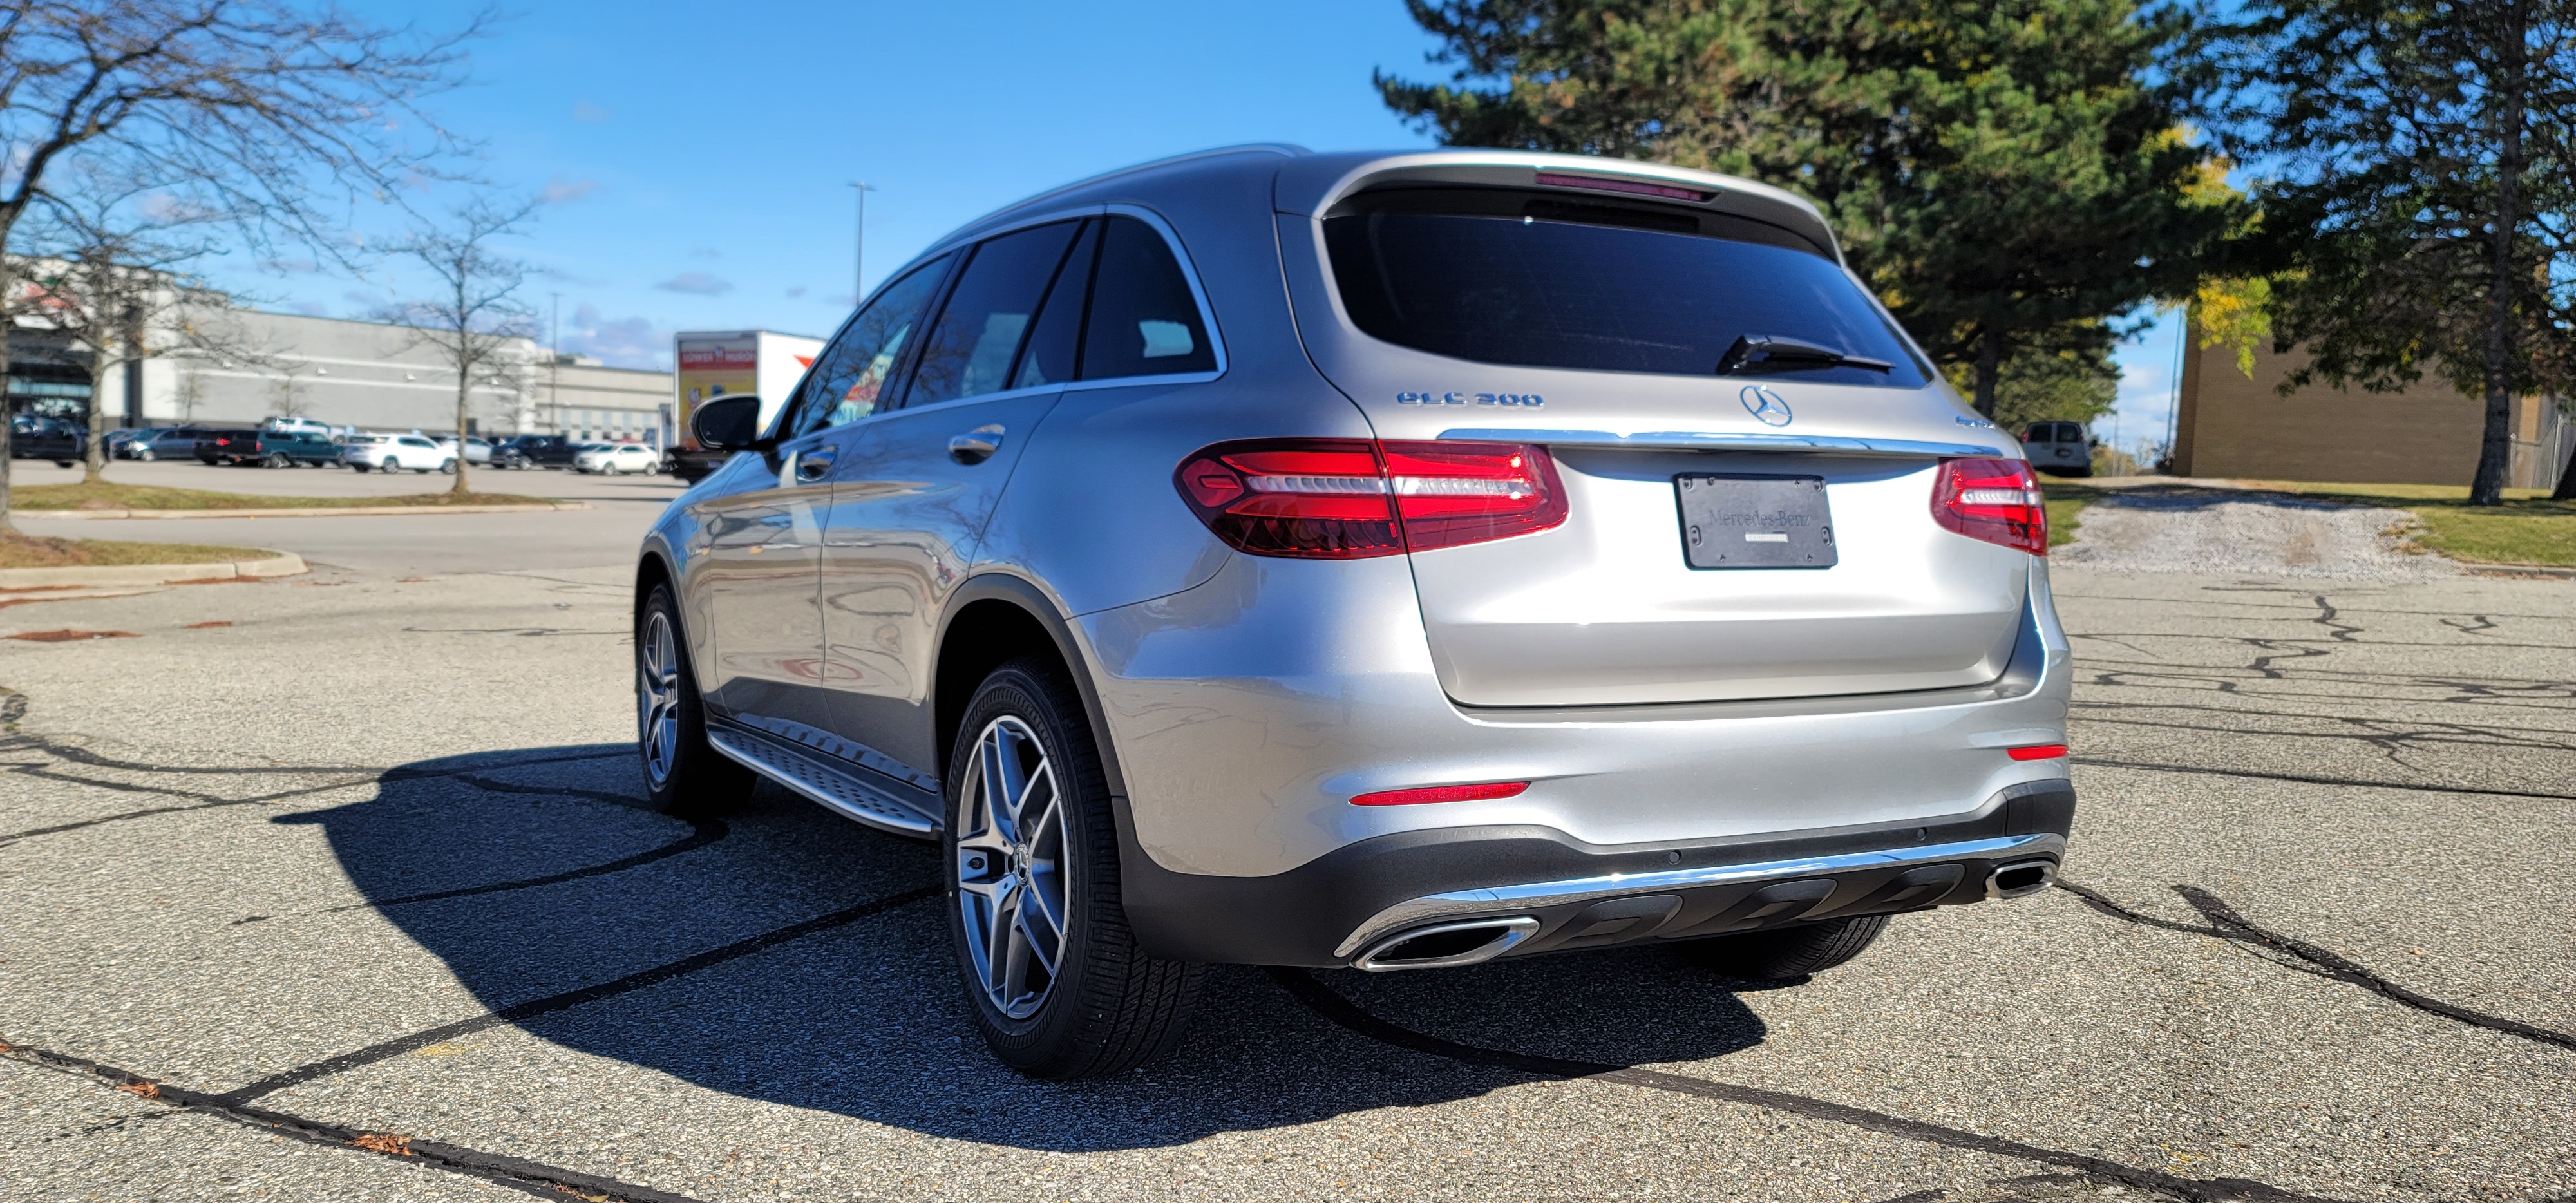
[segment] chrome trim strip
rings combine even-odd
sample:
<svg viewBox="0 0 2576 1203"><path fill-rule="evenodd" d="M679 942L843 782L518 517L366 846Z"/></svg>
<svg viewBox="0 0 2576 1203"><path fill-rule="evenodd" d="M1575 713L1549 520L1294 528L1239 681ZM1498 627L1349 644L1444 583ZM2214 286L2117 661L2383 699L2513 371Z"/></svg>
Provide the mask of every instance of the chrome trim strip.
<svg viewBox="0 0 2576 1203"><path fill-rule="evenodd" d="M1991 457L2003 454L1995 448L1981 445L1841 436L1700 432L1643 432L1625 435L1602 431L1554 429L1458 428L1443 431L1438 437L1444 440L1533 443L1560 446L1732 451L1798 452L1807 451L1921 458L1962 456Z"/></svg>
<svg viewBox="0 0 2576 1203"><path fill-rule="evenodd" d="M1773 861L1591 877L1442 893L1408 900L1384 909L1357 928L1334 952L1344 958L1381 935L1445 916L1501 909L1534 909L1601 898L1855 870L2004 855L2062 856L2067 843L2062 835L2042 833Z"/></svg>
<svg viewBox="0 0 2576 1203"><path fill-rule="evenodd" d="M892 833L926 839L938 835L941 825L889 793L866 784L854 776L785 752L773 753L755 741L759 738L710 728L707 733L709 744L717 751L799 795L851 820Z"/></svg>

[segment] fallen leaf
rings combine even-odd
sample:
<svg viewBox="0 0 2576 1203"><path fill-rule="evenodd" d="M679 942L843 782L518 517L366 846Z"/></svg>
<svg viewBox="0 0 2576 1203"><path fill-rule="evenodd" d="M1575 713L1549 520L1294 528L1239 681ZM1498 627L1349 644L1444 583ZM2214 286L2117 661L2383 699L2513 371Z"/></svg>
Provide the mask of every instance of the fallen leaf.
<svg viewBox="0 0 2576 1203"><path fill-rule="evenodd" d="M386 1133L363 1133L349 1142L352 1146L381 1153L402 1156L412 1156L417 1155L409 1148L410 1136Z"/></svg>
<svg viewBox="0 0 2576 1203"><path fill-rule="evenodd" d="M187 624L184 629L201 629L230 627L234 625L230 620L216 620Z"/></svg>
<svg viewBox="0 0 2576 1203"><path fill-rule="evenodd" d="M157 1084L147 1081L120 1086L115 1089L133 1094L146 1099L157 1099L160 1093Z"/></svg>
<svg viewBox="0 0 2576 1203"><path fill-rule="evenodd" d="M25 632L11 635L7 637L16 640L42 642L60 642L81 641L112 638L126 638L139 637L135 633L120 631L88 631L64 629L55 631Z"/></svg>

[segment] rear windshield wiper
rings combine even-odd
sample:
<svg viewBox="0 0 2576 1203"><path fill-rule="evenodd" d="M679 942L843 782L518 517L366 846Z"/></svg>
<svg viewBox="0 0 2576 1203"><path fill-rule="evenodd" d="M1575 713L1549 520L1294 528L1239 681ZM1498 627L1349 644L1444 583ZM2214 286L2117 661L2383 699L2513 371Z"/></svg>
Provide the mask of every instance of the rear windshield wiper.
<svg viewBox="0 0 2576 1203"><path fill-rule="evenodd" d="M1738 337L1716 366L1714 373L1724 375L1750 371L1776 372L1816 370L1838 367L1855 367L1890 373L1894 365L1887 361L1850 355L1822 345L1784 336L1747 334Z"/></svg>

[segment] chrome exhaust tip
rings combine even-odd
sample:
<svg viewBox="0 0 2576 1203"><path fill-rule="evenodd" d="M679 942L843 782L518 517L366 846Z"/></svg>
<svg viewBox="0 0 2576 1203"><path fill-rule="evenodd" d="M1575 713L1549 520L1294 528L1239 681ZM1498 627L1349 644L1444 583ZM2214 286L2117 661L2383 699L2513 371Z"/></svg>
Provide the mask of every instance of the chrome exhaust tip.
<svg viewBox="0 0 2576 1203"><path fill-rule="evenodd" d="M1986 898L1999 900L2025 897L2043 891L2053 882L2058 863L2052 860L2029 860L1997 866L1986 880Z"/></svg>
<svg viewBox="0 0 2576 1203"><path fill-rule="evenodd" d="M1354 963L1356 968L1373 972L1465 966L1493 959L1534 935L1541 924L1532 916L1447 923L1406 931L1377 942Z"/></svg>

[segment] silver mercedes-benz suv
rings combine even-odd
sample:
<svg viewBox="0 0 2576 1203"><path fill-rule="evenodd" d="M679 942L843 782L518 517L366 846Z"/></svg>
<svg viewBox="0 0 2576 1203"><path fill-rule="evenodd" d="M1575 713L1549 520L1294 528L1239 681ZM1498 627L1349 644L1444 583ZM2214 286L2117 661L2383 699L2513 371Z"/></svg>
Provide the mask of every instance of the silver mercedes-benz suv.
<svg viewBox="0 0 2576 1203"><path fill-rule="evenodd" d="M1850 960L1898 913L2034 893L2052 879L2074 816L2064 750L2069 654L2049 594L2043 502L2017 440L1975 416L1851 272L1815 209L1769 186L1652 164L1511 152L1324 154L1260 145L1163 160L1046 192L960 227L873 292L784 399L717 399L692 415L693 437L732 458L676 501L643 542L635 593L641 755L657 803L708 808L742 796L757 774L861 823L942 843L957 963L990 1047L1023 1073L1076 1078L1132 1067L1173 1043L1208 962L1416 970L1605 946L1664 945L1732 979L1789 979Z"/></svg>

